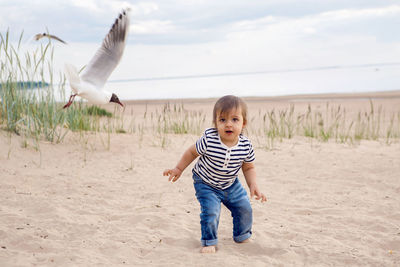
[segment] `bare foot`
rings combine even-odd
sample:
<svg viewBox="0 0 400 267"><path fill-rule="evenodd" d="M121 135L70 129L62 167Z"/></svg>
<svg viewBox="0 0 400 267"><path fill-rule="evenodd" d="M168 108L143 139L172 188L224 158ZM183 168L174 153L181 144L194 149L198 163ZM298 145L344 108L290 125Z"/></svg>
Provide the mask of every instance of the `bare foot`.
<svg viewBox="0 0 400 267"><path fill-rule="evenodd" d="M205 246L201 248L200 252L203 253L215 253L216 251L216 246Z"/></svg>
<svg viewBox="0 0 400 267"><path fill-rule="evenodd" d="M240 242L236 242L239 243L249 243L250 242L250 238L246 239Z"/></svg>

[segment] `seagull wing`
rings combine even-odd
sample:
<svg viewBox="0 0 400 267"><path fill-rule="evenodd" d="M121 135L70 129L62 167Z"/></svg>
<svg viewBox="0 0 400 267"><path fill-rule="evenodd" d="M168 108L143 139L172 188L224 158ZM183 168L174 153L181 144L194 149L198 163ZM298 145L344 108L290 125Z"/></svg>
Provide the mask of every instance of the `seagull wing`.
<svg viewBox="0 0 400 267"><path fill-rule="evenodd" d="M110 30L104 39L101 47L99 48L94 56L86 67L83 74L82 73L81 79L87 82L94 84L98 88L102 88L113 71L118 64L122 56L124 50L130 22L129 15L129 9L127 10L123 10L115 21Z"/></svg>
<svg viewBox="0 0 400 267"><path fill-rule="evenodd" d="M54 35L50 35L49 33L48 37L56 40L62 43L67 44L66 42Z"/></svg>
<svg viewBox="0 0 400 267"><path fill-rule="evenodd" d="M36 34L34 37L35 40L37 41L42 38L45 37L46 37L56 40L65 44L67 44L66 42L54 35L43 33L38 33L40 34Z"/></svg>

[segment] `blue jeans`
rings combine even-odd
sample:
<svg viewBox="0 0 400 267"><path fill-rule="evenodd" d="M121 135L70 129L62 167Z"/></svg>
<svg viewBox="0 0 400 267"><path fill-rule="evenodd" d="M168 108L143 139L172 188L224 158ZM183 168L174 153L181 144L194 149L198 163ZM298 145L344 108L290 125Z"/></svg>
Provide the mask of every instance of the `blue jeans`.
<svg viewBox="0 0 400 267"><path fill-rule="evenodd" d="M201 240L202 246L207 246L218 245L217 233L221 208L221 202L230 210L233 218L233 238L235 242L241 242L247 239L251 236L252 218L252 208L247 193L238 179L228 188L224 190L221 190L214 188L203 182L203 180L194 173L193 175L194 185L196 196L201 206L200 222L201 224Z"/></svg>

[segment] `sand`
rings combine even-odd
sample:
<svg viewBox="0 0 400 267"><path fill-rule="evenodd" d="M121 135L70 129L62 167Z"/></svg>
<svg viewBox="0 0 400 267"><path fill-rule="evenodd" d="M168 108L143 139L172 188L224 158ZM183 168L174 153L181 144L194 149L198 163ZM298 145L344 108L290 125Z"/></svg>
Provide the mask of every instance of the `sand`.
<svg viewBox="0 0 400 267"><path fill-rule="evenodd" d="M194 195L190 166L177 183L171 184L162 174L163 170L174 166L186 147L192 144L198 136L193 134L168 136L168 143L163 149L155 140L154 135L116 134L88 134L84 137L70 133L61 145L41 141L37 150L31 140L26 148L22 147L22 138L0 130L0 266L256 266L400 266L400 145L398 141L388 145L382 141L363 140L358 144L340 144L333 141L326 142L300 137L277 143L273 149L256 148L256 165L259 186L268 198L268 202L262 203L252 200L254 215L253 235L250 243L239 244L233 243L231 218L227 208L222 209L219 231L218 253L210 255L199 254L200 243L199 205ZM324 98L248 98L250 114L264 108L283 108L292 103L301 108L311 103L315 106L324 106L326 102L343 105L351 112L369 108L369 96L356 95L352 97L335 95ZM376 106L383 105L386 110L399 110L400 98L395 94L390 96L376 95L373 99ZM145 109L161 107L166 101L132 101L130 113L142 114ZM185 100L185 107L210 113L214 100Z"/></svg>

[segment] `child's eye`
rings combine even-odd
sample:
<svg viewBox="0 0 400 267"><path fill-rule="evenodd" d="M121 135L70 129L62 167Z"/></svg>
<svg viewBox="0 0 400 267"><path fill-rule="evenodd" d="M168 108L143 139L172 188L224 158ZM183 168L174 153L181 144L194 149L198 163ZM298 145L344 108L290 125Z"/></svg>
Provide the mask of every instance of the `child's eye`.
<svg viewBox="0 0 400 267"><path fill-rule="evenodd" d="M235 122L238 122L240 120L237 118L233 118L234 123Z"/></svg>
<svg viewBox="0 0 400 267"><path fill-rule="evenodd" d="M225 120L226 119L222 118L218 120L221 122L225 122Z"/></svg>

